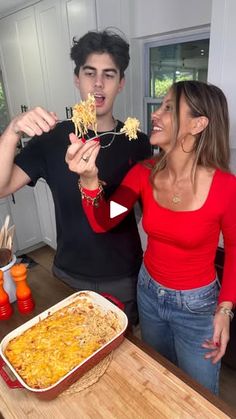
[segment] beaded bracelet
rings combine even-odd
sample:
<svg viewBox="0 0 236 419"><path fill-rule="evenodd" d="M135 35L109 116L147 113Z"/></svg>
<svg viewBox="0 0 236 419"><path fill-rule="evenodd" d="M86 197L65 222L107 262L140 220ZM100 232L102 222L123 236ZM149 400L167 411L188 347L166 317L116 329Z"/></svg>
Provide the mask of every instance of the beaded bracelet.
<svg viewBox="0 0 236 419"><path fill-rule="evenodd" d="M232 321L234 317L234 314L232 310L228 308L224 307L221 307L219 306L216 311L216 313L219 313L229 316L231 320Z"/></svg>
<svg viewBox="0 0 236 419"><path fill-rule="evenodd" d="M103 195L103 186L101 181L98 182L98 191L95 197L92 197L86 194L84 191L85 188L82 187L80 179L78 181L78 187L80 191L82 199L84 199L86 200L88 205L91 205L97 207L99 206L99 202L101 199Z"/></svg>

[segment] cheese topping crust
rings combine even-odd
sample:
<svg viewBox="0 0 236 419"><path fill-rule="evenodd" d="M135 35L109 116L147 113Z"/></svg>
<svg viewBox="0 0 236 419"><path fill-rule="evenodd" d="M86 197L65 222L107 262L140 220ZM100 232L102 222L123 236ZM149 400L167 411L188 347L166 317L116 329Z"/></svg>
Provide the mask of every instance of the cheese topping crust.
<svg viewBox="0 0 236 419"><path fill-rule="evenodd" d="M9 342L5 350L5 355L12 365L29 387L39 389L47 388L55 383L83 361L108 342L122 330L117 314L112 311L104 311L93 303L90 297L84 293L79 295L76 301L52 314Z"/></svg>

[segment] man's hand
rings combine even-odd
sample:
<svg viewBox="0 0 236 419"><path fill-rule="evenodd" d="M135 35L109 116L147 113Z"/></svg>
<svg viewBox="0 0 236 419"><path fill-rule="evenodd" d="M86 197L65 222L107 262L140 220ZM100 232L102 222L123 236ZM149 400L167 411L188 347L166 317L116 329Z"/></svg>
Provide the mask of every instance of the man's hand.
<svg viewBox="0 0 236 419"><path fill-rule="evenodd" d="M10 132L18 135L19 136L23 133L31 137L35 135L40 135L44 133L49 131L54 128L58 120L57 115L53 112L49 112L44 109L40 107L37 107L33 109L18 115L11 122L8 127L8 132L10 129Z"/></svg>

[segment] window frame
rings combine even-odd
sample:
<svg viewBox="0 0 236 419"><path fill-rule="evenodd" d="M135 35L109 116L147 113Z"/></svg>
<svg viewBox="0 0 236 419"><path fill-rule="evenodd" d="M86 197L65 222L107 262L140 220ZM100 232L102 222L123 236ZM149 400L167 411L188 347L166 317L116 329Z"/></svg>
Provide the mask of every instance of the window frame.
<svg viewBox="0 0 236 419"><path fill-rule="evenodd" d="M161 104L161 98L154 98L149 96L149 88L150 66L150 48L156 47L176 44L181 43L201 40L206 39L210 39L210 26L206 25L204 28L200 28L193 30L177 32L165 35L161 35L153 39L143 43L144 53L144 83L144 98L143 102L144 106L144 128L145 132L148 132L148 105L153 104Z"/></svg>

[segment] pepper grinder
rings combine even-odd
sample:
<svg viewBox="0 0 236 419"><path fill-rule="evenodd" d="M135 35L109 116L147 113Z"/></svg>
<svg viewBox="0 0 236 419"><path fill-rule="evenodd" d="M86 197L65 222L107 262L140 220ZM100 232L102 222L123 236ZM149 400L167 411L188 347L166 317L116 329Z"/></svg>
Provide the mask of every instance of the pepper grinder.
<svg viewBox="0 0 236 419"><path fill-rule="evenodd" d="M22 263L18 264L16 264L12 267L10 271L13 279L16 285L16 294L18 310L22 313L25 314L29 313L33 310L35 305L32 296L31 291L27 283L27 271L26 266Z"/></svg>
<svg viewBox="0 0 236 419"><path fill-rule="evenodd" d="M4 289L3 286L3 273L0 269L0 320L4 320L9 319L13 312L12 306L10 304L8 295Z"/></svg>

